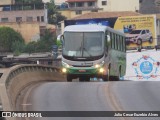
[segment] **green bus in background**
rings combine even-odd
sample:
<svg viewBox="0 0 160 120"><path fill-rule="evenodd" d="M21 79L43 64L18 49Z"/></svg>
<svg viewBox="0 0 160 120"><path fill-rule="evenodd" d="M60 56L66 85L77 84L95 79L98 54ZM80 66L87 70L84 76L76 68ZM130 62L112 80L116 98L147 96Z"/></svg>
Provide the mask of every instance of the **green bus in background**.
<svg viewBox="0 0 160 120"><path fill-rule="evenodd" d="M90 78L101 78L105 81L112 80L120 80L121 77L125 75L126 67L126 51L125 36L124 34L106 26L94 24L88 24L86 25L72 25L65 27L63 35L59 36L61 40L62 44L62 72L66 74L67 78L67 81L70 82L74 79L79 78L79 81L90 81Z"/></svg>

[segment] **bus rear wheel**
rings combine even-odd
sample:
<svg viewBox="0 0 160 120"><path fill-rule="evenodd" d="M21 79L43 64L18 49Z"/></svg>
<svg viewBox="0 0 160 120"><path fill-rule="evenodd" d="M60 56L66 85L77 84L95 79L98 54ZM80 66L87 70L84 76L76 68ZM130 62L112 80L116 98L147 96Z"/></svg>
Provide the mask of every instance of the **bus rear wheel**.
<svg viewBox="0 0 160 120"><path fill-rule="evenodd" d="M107 81L110 81L111 80L110 73L110 66L107 71L108 71L107 77Z"/></svg>
<svg viewBox="0 0 160 120"><path fill-rule="evenodd" d="M121 75L122 77L121 72L121 66L119 69L119 73L117 77L115 79L116 81L120 81Z"/></svg>
<svg viewBox="0 0 160 120"><path fill-rule="evenodd" d="M103 75L102 77L103 81L108 81L108 75Z"/></svg>

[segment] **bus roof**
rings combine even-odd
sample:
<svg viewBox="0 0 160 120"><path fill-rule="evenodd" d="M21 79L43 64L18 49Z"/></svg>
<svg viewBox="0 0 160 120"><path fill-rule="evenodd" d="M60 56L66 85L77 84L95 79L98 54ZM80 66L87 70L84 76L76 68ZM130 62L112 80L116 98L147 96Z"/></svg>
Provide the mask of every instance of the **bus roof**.
<svg viewBox="0 0 160 120"><path fill-rule="evenodd" d="M107 30L111 31L111 32L119 34L123 36L125 36L123 33L113 29L107 26L100 25L94 24L87 24L85 25L74 25L66 26L64 30L65 33L65 31L74 32L99 32L97 31L105 32Z"/></svg>

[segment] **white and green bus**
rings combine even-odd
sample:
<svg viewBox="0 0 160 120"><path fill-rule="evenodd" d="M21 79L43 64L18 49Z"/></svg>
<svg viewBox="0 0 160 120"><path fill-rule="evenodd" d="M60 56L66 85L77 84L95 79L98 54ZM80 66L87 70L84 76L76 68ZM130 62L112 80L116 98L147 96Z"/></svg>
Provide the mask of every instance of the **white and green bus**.
<svg viewBox="0 0 160 120"><path fill-rule="evenodd" d="M91 77L92 78L97 77L97 78L101 78L105 81L110 80L119 80L120 77L125 75L126 65L126 53L125 36L124 34L109 27L100 25L93 24L89 24L87 25L73 25L65 27L64 32L64 34L60 36L62 43L62 72L66 74L67 78L67 81L72 81L72 79L80 78L79 79L79 81L89 81Z"/></svg>

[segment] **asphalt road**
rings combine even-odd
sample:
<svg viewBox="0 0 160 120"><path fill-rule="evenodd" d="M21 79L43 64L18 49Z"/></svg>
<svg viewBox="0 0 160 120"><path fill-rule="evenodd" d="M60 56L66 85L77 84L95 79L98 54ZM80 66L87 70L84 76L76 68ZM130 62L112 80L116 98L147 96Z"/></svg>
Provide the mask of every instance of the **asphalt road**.
<svg viewBox="0 0 160 120"><path fill-rule="evenodd" d="M160 82L146 81L137 82L133 81L121 81L117 82L115 81L113 82L73 82L69 83L65 82L49 82L36 84L29 87L26 91L24 90L22 95L19 99L17 105L18 110L37 111L160 111ZM142 120L159 120L160 117L66 117L68 118L60 117L55 117L51 118L39 118L35 120Z"/></svg>

